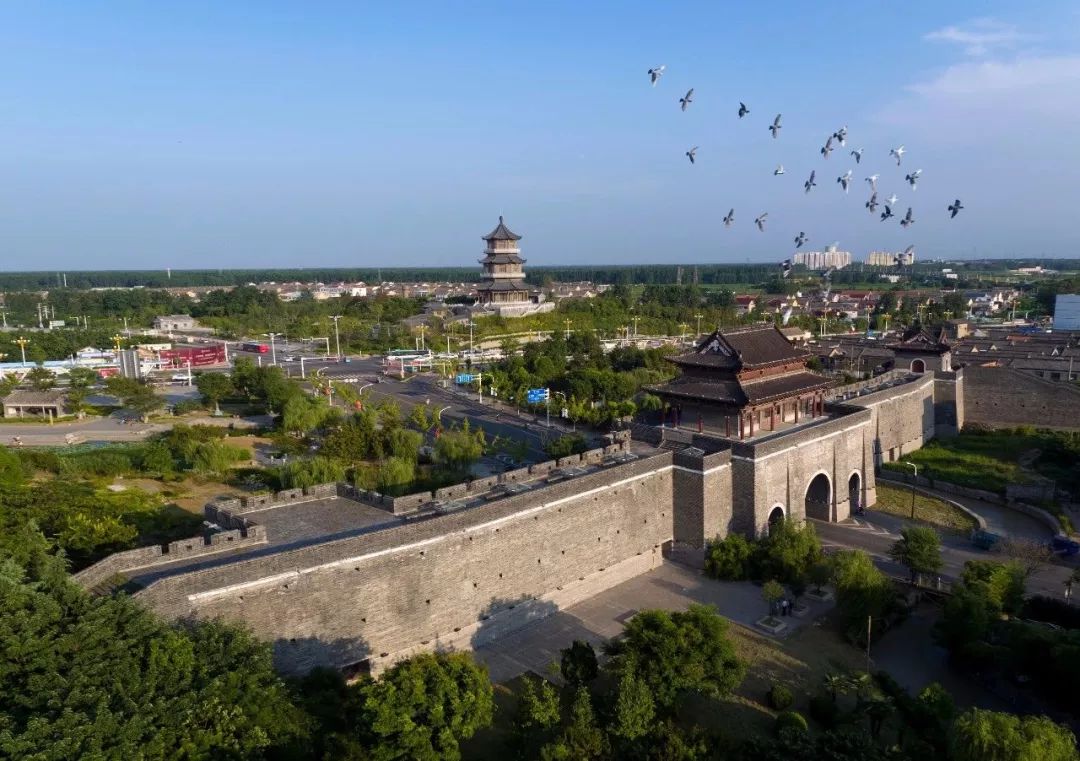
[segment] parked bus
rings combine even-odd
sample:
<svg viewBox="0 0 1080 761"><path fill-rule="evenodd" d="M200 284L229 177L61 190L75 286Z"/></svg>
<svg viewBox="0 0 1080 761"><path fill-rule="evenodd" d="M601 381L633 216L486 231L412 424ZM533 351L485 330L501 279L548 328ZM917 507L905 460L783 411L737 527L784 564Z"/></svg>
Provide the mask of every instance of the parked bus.
<svg viewBox="0 0 1080 761"><path fill-rule="evenodd" d="M385 362L395 362L417 360L421 360L430 361L433 357L433 352L429 349L419 350L421 349L395 349L388 352L385 356Z"/></svg>
<svg viewBox="0 0 1080 761"><path fill-rule="evenodd" d="M264 354L269 352L269 345L258 343L243 343L240 348L242 351Z"/></svg>

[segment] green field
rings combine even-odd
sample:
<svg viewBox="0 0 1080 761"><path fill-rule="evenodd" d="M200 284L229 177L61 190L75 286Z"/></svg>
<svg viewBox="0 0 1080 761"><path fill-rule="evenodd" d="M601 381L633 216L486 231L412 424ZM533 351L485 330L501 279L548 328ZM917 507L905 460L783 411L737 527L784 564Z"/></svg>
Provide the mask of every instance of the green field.
<svg viewBox="0 0 1080 761"><path fill-rule="evenodd" d="M943 529L965 533L976 527L976 521L969 515L943 500L917 493L915 497L915 520L931 524ZM912 493L910 489L902 486L896 486L877 481L877 501L871 509L911 519Z"/></svg>
<svg viewBox="0 0 1080 761"><path fill-rule="evenodd" d="M1080 469L1076 466L1080 459L1080 434L1024 428L983 432L965 432L952 439L935 440L896 463L884 463L884 468L898 472L911 473L903 462L912 462L919 467L919 475L968 487L1003 493L1008 485L1030 483L1041 477L1055 481L1058 487L1074 493L1080 490Z"/></svg>

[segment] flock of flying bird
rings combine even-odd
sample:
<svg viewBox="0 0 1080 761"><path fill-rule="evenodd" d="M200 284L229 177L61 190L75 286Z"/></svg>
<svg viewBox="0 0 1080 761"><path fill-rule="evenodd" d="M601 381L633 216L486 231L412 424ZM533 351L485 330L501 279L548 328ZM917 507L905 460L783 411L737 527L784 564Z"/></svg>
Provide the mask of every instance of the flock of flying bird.
<svg viewBox="0 0 1080 761"><path fill-rule="evenodd" d="M835 145L846 147L848 134L846 125L830 135L819 151L826 160L835 149ZM872 174L864 179L870 186L871 196L864 204L872 216L877 214L877 208L882 205L878 200L877 184L880 174ZM896 216L893 210L898 200L894 192L884 203L884 210L880 214L880 221L886 221ZM836 180L845 193L849 192L853 179L853 171L849 169ZM655 87L665 72L666 66L662 65L647 70L651 84ZM906 174L905 179L913 191L917 190L917 185L922 173L920 168ZM777 114L769 128L773 139L777 139L782 128L782 114ZM685 112L693 102L694 89L690 88L679 101L681 111ZM899 223L906 229L915 223L913 208L909 206ZM895 158L897 166L901 165L906 146L901 145L889 151L889 158ZM959 198L946 208L952 219L964 208ZM804 191L808 194L816 185L816 170L812 170L804 185ZM759 231L764 231L769 212L764 212L753 220ZM726 227L730 227L735 221L735 211L733 207L721 220ZM802 247L808 240L807 233L800 231L794 240L796 249ZM849 151L856 164L861 164L864 150L860 148ZM698 146L693 146L685 154L692 165L696 162ZM737 113L739 120L750 114L750 109L741 101ZM914 248L909 246L904 255L895 257L895 261L899 266L907 260ZM791 269L790 259L781 263L782 274L786 278ZM781 163L773 172L774 177L786 173Z"/></svg>

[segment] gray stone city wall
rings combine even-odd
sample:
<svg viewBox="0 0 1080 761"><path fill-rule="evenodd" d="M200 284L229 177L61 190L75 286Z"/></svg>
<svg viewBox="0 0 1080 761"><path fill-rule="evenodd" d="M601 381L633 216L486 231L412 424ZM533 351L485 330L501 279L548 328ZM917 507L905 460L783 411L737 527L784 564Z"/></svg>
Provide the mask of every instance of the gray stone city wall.
<svg viewBox="0 0 1080 761"><path fill-rule="evenodd" d="M246 623L262 638L274 642L279 664L287 671L304 671L318 664L340 666L370 657L376 671L416 648L433 649L472 630L481 638L485 620L501 614L500 621L513 620L518 603L548 599L575 588L599 591L659 562L661 547L673 537L672 455L665 452L450 514L366 534L158 580L136 596L159 613L172 617L222 618ZM527 620L537 612L526 606Z"/></svg>
<svg viewBox="0 0 1080 761"><path fill-rule="evenodd" d="M903 455L920 448L936 434L935 400L935 380L933 374L928 373L913 381L850 400L845 404L869 410L871 414L871 428L873 439L873 451L876 463L895 461Z"/></svg>
<svg viewBox="0 0 1080 761"><path fill-rule="evenodd" d="M674 522L673 534L676 550L702 550L707 542L718 536L725 536L733 530L732 519L732 470L730 449L710 454L692 454L685 452L678 452L674 454L673 495Z"/></svg>
<svg viewBox="0 0 1080 761"><path fill-rule="evenodd" d="M948 438L956 436L962 430L965 418L964 411L964 373L962 368L954 371L938 371L934 373L935 427L935 438Z"/></svg>
<svg viewBox="0 0 1080 761"><path fill-rule="evenodd" d="M153 545L115 553L73 575L73 579L86 589L91 589L115 576L129 571L172 562L184 558L212 555L222 551L265 544L267 540L264 526L248 523L243 527L201 535L163 545Z"/></svg>
<svg viewBox="0 0 1080 761"><path fill-rule="evenodd" d="M732 451L733 473L732 491L738 531L758 536L767 532L769 518L775 508L780 507L787 518L806 520L806 496L811 483L817 475L824 474L829 481L828 520L839 521L848 518L852 508L849 502L849 483L856 474L859 497L868 505L876 501L873 461L872 413L868 410L836 404L830 410L836 417L819 421L790 433L761 441L735 444ZM825 520L825 515L814 516Z"/></svg>
<svg viewBox="0 0 1080 761"><path fill-rule="evenodd" d="M1009 368L987 367L971 364L963 367L964 379L965 423L991 428L1013 427L1025 425L1066 430L1080 430L1080 389L1072 384L1048 381Z"/></svg>

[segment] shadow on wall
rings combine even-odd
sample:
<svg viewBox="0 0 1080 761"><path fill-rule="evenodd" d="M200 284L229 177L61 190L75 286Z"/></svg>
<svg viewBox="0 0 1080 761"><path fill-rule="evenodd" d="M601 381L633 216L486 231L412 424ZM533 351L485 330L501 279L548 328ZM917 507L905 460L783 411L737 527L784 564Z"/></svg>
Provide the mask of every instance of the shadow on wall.
<svg viewBox="0 0 1080 761"><path fill-rule="evenodd" d="M314 637L302 638L282 638L275 640L272 646L274 666L282 673L301 677L319 666L339 670L347 681L370 672L368 658L372 655L369 645L362 639L341 638L330 640Z"/></svg>
<svg viewBox="0 0 1080 761"><path fill-rule="evenodd" d="M478 625L471 639L471 648L476 649L515 630L545 618L558 612L558 606L553 602L523 595L518 598L493 598L481 612L478 618Z"/></svg>

